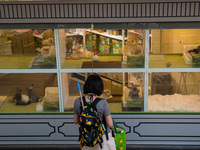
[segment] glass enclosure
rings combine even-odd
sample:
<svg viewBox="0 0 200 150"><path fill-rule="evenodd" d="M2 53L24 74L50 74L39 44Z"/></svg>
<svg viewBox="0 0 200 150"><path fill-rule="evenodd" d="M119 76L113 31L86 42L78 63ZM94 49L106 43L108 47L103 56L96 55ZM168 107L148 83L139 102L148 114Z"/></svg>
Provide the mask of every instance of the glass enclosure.
<svg viewBox="0 0 200 150"><path fill-rule="evenodd" d="M59 111L59 100L58 89L57 74L55 73L1 73L0 76L0 112L52 112Z"/></svg>
<svg viewBox="0 0 200 150"><path fill-rule="evenodd" d="M149 75L150 78L149 83L149 87L148 106L148 111L153 112L200 112L200 73L198 72L150 72Z"/></svg>
<svg viewBox="0 0 200 150"><path fill-rule="evenodd" d="M0 67L2 69L29 69L50 68L56 68L56 61L54 35L54 30L50 29L20 29L14 30L16 29L13 29L9 30L0 30Z"/></svg>
<svg viewBox="0 0 200 150"><path fill-rule="evenodd" d="M112 112L134 111L143 111L144 103L144 73L128 73L120 72L122 73L94 73L96 74L100 76L102 78L104 85L104 90L103 94L99 96L99 97L107 100L109 107ZM83 86L88 75L93 74L93 73L63 73L62 78L65 83L63 86L63 91L65 106L65 111L72 111L73 109L73 104L76 98L80 97L80 93L79 93L77 85L77 81L79 81L81 88L82 94L83 92Z"/></svg>
<svg viewBox="0 0 200 150"><path fill-rule="evenodd" d="M145 47L144 42L145 34L144 30L103 30L81 29L70 29L66 30L62 30L59 32L60 36L59 36L61 41L66 40L66 55L65 60L62 65L62 68L91 68L144 68L144 58L145 54L144 47ZM62 48L63 42L59 44Z"/></svg>
<svg viewBox="0 0 200 150"><path fill-rule="evenodd" d="M156 30L151 30L151 35L150 33L151 39L151 44L150 49L151 47L149 58L149 67L152 68L199 68L200 66L200 44L199 37L200 29L154 29Z"/></svg>
<svg viewBox="0 0 200 150"><path fill-rule="evenodd" d="M0 112L72 112L75 99L80 96L78 91L77 82L78 80L82 87L88 75L93 74L98 74L102 79L104 83L104 92L100 97L106 99L109 105L111 112L200 112L200 101L200 44L199 37L200 29L133 29L107 29L105 24L105 29L97 30L91 24L91 28L44 29L18 29L0 30L0 67L1 71L0 78Z"/></svg>

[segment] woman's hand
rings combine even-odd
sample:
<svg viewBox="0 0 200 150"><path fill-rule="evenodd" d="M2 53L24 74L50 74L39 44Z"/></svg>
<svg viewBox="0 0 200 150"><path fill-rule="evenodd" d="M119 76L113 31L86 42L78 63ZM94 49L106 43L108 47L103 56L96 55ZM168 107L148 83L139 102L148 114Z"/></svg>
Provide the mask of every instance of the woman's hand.
<svg viewBox="0 0 200 150"><path fill-rule="evenodd" d="M79 116L74 114L73 117L75 125L76 124L80 123L79 122Z"/></svg>

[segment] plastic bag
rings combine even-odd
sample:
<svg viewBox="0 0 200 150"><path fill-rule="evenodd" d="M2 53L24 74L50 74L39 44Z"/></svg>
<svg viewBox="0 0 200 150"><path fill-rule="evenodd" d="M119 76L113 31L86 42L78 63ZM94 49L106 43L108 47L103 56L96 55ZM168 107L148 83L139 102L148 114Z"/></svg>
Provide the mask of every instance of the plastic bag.
<svg viewBox="0 0 200 150"><path fill-rule="evenodd" d="M114 120L113 119L113 123L114 127L113 126L115 133L114 137L115 139L116 150L126 150L126 130L122 127L118 126Z"/></svg>

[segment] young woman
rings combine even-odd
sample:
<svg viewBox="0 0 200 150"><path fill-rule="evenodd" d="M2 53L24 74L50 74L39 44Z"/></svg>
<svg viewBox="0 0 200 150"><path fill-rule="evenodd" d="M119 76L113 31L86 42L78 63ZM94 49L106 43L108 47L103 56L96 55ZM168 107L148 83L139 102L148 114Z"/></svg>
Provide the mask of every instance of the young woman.
<svg viewBox="0 0 200 150"><path fill-rule="evenodd" d="M98 145L94 147L85 146L81 149L84 150L116 150L114 138L112 136L111 129L110 129L113 125L113 123L110 111L106 100L102 100L97 103L96 108L98 113L101 118L105 117L105 118L107 125L108 137L108 141L104 132L103 138L102 149L101 149L100 145ZM90 101L91 103L99 96L103 93L104 87L102 79L97 75L89 75L84 85L83 89L85 96L86 102L88 102ZM74 106L74 112L73 116L74 120L74 123L77 124L79 123L79 116L81 112L81 102L80 104L81 99L79 98L78 97L75 101Z"/></svg>

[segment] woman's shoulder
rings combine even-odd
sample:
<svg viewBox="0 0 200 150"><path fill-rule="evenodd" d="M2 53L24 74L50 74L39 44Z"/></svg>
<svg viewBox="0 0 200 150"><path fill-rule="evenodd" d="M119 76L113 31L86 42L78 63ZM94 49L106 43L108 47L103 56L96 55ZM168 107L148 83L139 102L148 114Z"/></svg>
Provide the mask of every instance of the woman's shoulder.
<svg viewBox="0 0 200 150"><path fill-rule="evenodd" d="M80 97L77 97L75 100L77 101L78 99L80 102Z"/></svg>
<svg viewBox="0 0 200 150"><path fill-rule="evenodd" d="M98 104L99 103L107 103L107 101L106 100L102 98L98 98L99 100Z"/></svg>
<svg viewBox="0 0 200 150"><path fill-rule="evenodd" d="M75 99L75 103L80 103L81 100L80 97L78 97Z"/></svg>

